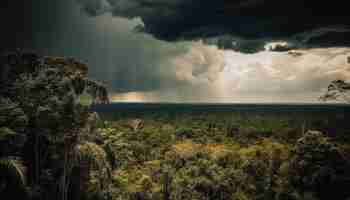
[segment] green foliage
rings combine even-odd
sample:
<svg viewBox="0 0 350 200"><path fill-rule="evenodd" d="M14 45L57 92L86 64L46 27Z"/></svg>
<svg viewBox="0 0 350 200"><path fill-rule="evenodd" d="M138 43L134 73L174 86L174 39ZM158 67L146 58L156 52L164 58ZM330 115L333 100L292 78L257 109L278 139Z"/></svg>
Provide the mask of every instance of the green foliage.
<svg viewBox="0 0 350 200"><path fill-rule="evenodd" d="M1 127L0 130L0 134L1 140L4 140L10 137L16 136L17 134L17 133L10 129L6 127Z"/></svg>
<svg viewBox="0 0 350 200"><path fill-rule="evenodd" d="M23 134L18 133L11 129L7 127L0 127L0 157L18 154L21 150L21 149L26 141L26 136Z"/></svg>
<svg viewBox="0 0 350 200"><path fill-rule="evenodd" d="M309 177L302 171L298 171L296 161L311 157L322 157L321 162L314 162L314 158L309 163L311 170L306 174L312 174L321 163L332 160L328 148L340 150L334 142L324 137L313 137L308 139L307 134L300 138L303 119L299 121L290 121L286 118L274 117L269 118L256 116L246 121L247 116L241 115L229 116L222 115L219 122L214 116L190 115L173 116L159 122L160 115L147 115L141 118L144 122L144 127L136 132L131 129L127 125L132 118L125 114L122 118L104 124L99 130L104 139L106 148L116 164L113 173L113 183L119 194L114 198L129 199L206 199L259 200L266 199L283 200L322 199L319 195L319 188L302 185L298 181ZM339 164L329 167L334 170L341 168L345 172L347 164ZM344 199L350 195L343 195L338 199ZM347 191L343 186L339 190L343 192ZM339 185L348 186L343 183Z"/></svg>
<svg viewBox="0 0 350 200"><path fill-rule="evenodd" d="M108 96L107 91L103 84L87 79L88 70L87 66L72 59L52 57L40 57L35 54L18 51L2 57L1 69L6 68L7 78L0 80L0 134L1 156L14 156L22 158L28 170L26 174L31 198L44 199L58 199L67 200L69 196L73 196L78 193L79 187L73 188L72 183L79 184L73 173L77 163L87 159L94 164L91 170L94 171L96 166L108 165L108 162L100 162L103 149L92 143L96 126L96 119L92 119L88 107L79 102L81 95L90 94L93 103L108 103ZM11 174L14 170L2 171L6 174ZM87 144L84 146L77 146L80 144ZM87 182L94 178L88 180L81 180ZM99 174L99 181L102 175Z"/></svg>
<svg viewBox="0 0 350 200"><path fill-rule="evenodd" d="M87 143L80 144L76 146L77 156L77 161L80 162L88 163L91 167L97 170L101 170L103 168L108 164L106 158L106 154L104 150L99 146L96 144L89 142L85 142Z"/></svg>
<svg viewBox="0 0 350 200"><path fill-rule="evenodd" d="M20 108L18 104L15 103L8 98L3 98L5 97L0 96L0 127L9 127L9 128L20 132L24 130L28 123L28 118L21 108Z"/></svg>

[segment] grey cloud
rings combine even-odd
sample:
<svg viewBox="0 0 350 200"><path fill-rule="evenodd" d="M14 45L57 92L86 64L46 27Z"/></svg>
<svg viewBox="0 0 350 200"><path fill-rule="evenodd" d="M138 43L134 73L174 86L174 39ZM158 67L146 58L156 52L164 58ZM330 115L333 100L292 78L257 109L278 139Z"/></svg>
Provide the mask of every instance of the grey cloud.
<svg viewBox="0 0 350 200"><path fill-rule="evenodd" d="M311 31L313 33L319 28L338 26L349 27L350 23L346 3L326 1L318 2L299 0L276 1L274 0L239 0L235 1L219 0L215 1L211 0L78 0L83 8L90 8L88 14L100 13L104 1L108 1L108 8L104 9L104 12L111 12L114 16L130 18L140 17L144 23L144 27L142 30L153 35L159 39L172 41L175 40L194 40L218 37L219 45L228 48L250 53L260 51L263 47L263 41L271 42L277 40L296 40L296 43L300 43L300 47L314 48L320 46L350 46L350 31L340 32L340 30L327 28L328 30L320 35L304 34ZM227 36L240 38L240 41L224 38L222 36ZM237 45L232 45L233 41ZM338 38L341 36L342 40Z"/></svg>
<svg viewBox="0 0 350 200"><path fill-rule="evenodd" d="M200 42L196 42L198 43L194 43L186 54L180 55L172 59L171 58L172 64L175 68L175 74L177 79L190 82L192 84L207 84L214 81L218 80L218 75L224 70L225 64L224 52L213 46L207 46Z"/></svg>
<svg viewBox="0 0 350 200"><path fill-rule="evenodd" d="M78 0L76 1L82 5L81 9L85 12L91 16L97 16L104 13L108 11L112 8L108 1L106 0Z"/></svg>
<svg viewBox="0 0 350 200"><path fill-rule="evenodd" d="M130 20L114 17L107 13L93 18L87 16L80 11L81 7L78 6L75 1L63 0L60 3L64 5L57 7L50 7L41 17L48 20L57 19L49 31L44 28L39 18L34 21L33 31L34 35L32 39L33 43L33 49L43 55L74 57L88 64L90 77L99 80L106 82L111 93L117 92L148 91L170 88L188 84L178 80L174 74L170 71L172 67L168 59L187 53L190 44L186 43L172 44L154 39L152 36L144 34L136 34L132 32L134 27L140 24L140 20L136 19ZM46 1L40 0L41 5L50 5ZM92 0L90 5L94 5L94 1ZM39 12L39 6L35 11Z"/></svg>
<svg viewBox="0 0 350 200"><path fill-rule="evenodd" d="M192 11L194 0L179 1L143 0L118 1L120 3L141 2L135 6L148 6L134 14L135 5L125 5L124 10L119 11L115 8L117 1L111 0L107 1L91 0L84 12L90 9L95 17L89 17L81 12L82 6L78 7L74 1L69 0L55 1L55 6L45 0L38 0L40 6L35 6L33 13L37 13L33 22L33 48L44 55L73 57L87 63L90 68L90 77L107 82L110 92L116 96L136 97L142 99L156 101L208 101L212 102L253 101L257 102L282 100L289 101L305 101L316 100L323 88L327 86L330 79L350 79L349 66L346 62L346 56L350 55L349 49L325 45L331 49L318 49L322 41L329 41L328 36L334 33L343 34L346 42L347 28L342 26L322 31L306 24L307 28L295 29L292 18L292 28L283 33L270 31L269 25L274 26L283 31L287 28L282 22L289 23L285 18L271 21L269 17L240 17L221 23L217 21L224 18L216 14L204 16L204 13L210 13L207 4L216 9L218 1L203 1L205 7L199 6ZM286 41L299 51L275 52L263 51L268 43ZM143 23L146 31L152 35L142 33L132 34L133 28ZM266 0L242 6L249 10L254 5L258 7L270 0ZM155 8L153 4L157 4L157 20L153 15ZM326 22L320 25L329 25L328 21L338 21L331 19L325 19ZM180 42L159 41L157 38L164 40L176 40ZM186 42L192 40L202 40L205 44L198 42ZM118 12L125 12L124 16L118 17ZM231 24L234 29L224 29ZM241 51L255 54L244 54L236 51ZM177 12L183 9L188 10L188 12ZM42 13L41 8L48 8ZM261 31L267 26L266 32ZM201 10L199 15L193 15ZM298 22L304 21L299 17ZM130 20L124 17L135 18ZM83 3L87 1L79 0Z"/></svg>

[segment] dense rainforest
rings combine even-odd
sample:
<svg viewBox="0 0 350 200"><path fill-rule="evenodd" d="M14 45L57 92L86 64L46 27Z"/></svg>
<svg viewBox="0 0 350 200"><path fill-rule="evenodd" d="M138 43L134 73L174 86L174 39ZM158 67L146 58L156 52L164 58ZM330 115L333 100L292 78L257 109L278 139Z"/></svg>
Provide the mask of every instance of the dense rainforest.
<svg viewBox="0 0 350 200"><path fill-rule="evenodd" d="M296 115L286 119L279 116L249 116L233 113L226 115L201 113L201 115L156 113L147 116L124 113L117 113L113 116L101 116L91 110L91 104L109 104L106 85L88 79L88 66L71 58L45 57L32 53L17 51L1 56L0 82L0 199L45 200L222 200L348 200L350 196L350 130L344 117L333 119L318 119L319 116L308 116L311 120L310 125L305 125ZM336 127L337 134L330 126Z"/></svg>

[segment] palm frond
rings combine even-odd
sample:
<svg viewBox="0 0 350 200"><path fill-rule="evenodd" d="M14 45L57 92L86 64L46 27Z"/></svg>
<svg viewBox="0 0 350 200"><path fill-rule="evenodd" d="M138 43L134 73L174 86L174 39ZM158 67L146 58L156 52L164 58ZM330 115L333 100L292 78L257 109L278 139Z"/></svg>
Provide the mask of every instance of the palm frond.
<svg viewBox="0 0 350 200"><path fill-rule="evenodd" d="M10 189L13 191L21 191L25 190L26 182L24 173L25 169L25 168L19 161L11 159L0 159L0 183L2 183L6 185L6 187L11 187Z"/></svg>

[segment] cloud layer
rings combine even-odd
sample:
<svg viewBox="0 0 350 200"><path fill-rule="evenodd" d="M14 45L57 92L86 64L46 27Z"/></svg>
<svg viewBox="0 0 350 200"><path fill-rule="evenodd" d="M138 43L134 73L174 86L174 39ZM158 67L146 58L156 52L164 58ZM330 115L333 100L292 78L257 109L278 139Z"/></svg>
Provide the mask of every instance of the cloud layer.
<svg viewBox="0 0 350 200"><path fill-rule="evenodd" d="M246 52L256 52L264 46L263 41L284 40L291 40L299 46L315 47L322 46L350 46L350 31L346 29L350 26L350 18L346 4L341 2L323 1L288 0L287 1L273 0L154 0L77 0L81 5L82 9L91 16L95 16L105 12L110 12L115 16L129 18L134 18L138 17L142 19L144 26L142 30L155 36L156 38L169 41L182 39L189 40L201 38L217 38L222 46ZM231 37L227 41L227 36ZM236 45L231 45L233 41ZM319 32L318 36L315 32Z"/></svg>
<svg viewBox="0 0 350 200"><path fill-rule="evenodd" d="M273 39L274 44L264 37L233 36L227 32L222 36L209 36L204 38L202 42L172 42L160 41L148 34L133 33L134 27L142 23L141 18L129 19L113 16L111 13L114 7L111 1L102 1L90 0L90 12L94 10L96 17L89 17L81 9L75 1L68 0L56 1L53 7L51 2L44 0L36 0L32 13L36 13L31 23L32 35L28 41L34 45L28 45L44 55L62 56L73 57L89 64L91 78L105 81L108 85L114 100L127 100L192 102L314 102L320 96L331 80L342 78L349 79L349 66L346 62L346 57L350 56L348 48L333 47L329 48L304 48L300 50L290 50L299 45L298 41L319 44L319 40L326 40L328 33L347 34L347 28L333 27L317 29L311 32L306 32L299 33L287 41L287 46L278 47L277 43L283 45L286 40ZM265 47L275 47L275 52L267 51ZM161 2L156 0L144 0L144 2ZM235 27L241 27L246 24L242 22ZM190 4L197 0L186 0ZM94 7L99 7L95 13ZM132 2L136 0L131 0L123 2ZM172 6L177 5L175 0ZM339 41L343 38L338 35ZM195 34L198 29L193 29Z"/></svg>
<svg viewBox="0 0 350 200"><path fill-rule="evenodd" d="M217 47L204 45L200 42L198 43L194 43L186 54L176 57L170 61L175 67L175 71L176 79L178 80L190 82L194 84L203 84L212 82L216 81L220 72L222 72L225 66L224 51L218 50Z"/></svg>
<svg viewBox="0 0 350 200"><path fill-rule="evenodd" d="M350 55L350 49L346 48L331 48L329 49L316 49L300 51L300 56L294 56L288 53L262 52L250 55L233 52L226 52L226 71L222 74L226 89L230 88L234 92L259 94L274 95L292 94L305 93L303 94L321 93L323 89L327 87L328 83L333 80L340 79L350 79L350 66L347 62L347 56Z"/></svg>
<svg viewBox="0 0 350 200"><path fill-rule="evenodd" d="M253 54L244 54L240 52L228 50L224 51L212 46L208 46L199 42L194 44L188 52L174 58L172 67L175 71L172 76L180 82L186 82L185 88L179 85L166 89L162 88L148 92L139 91L132 93L116 94L113 98L114 100L133 101L160 101L191 102L301 102L318 102L318 97L322 95L330 81L338 79L350 80L350 65L347 61L347 58L350 54L350 48L323 48L307 50L301 50L297 52L275 52L265 51Z"/></svg>

